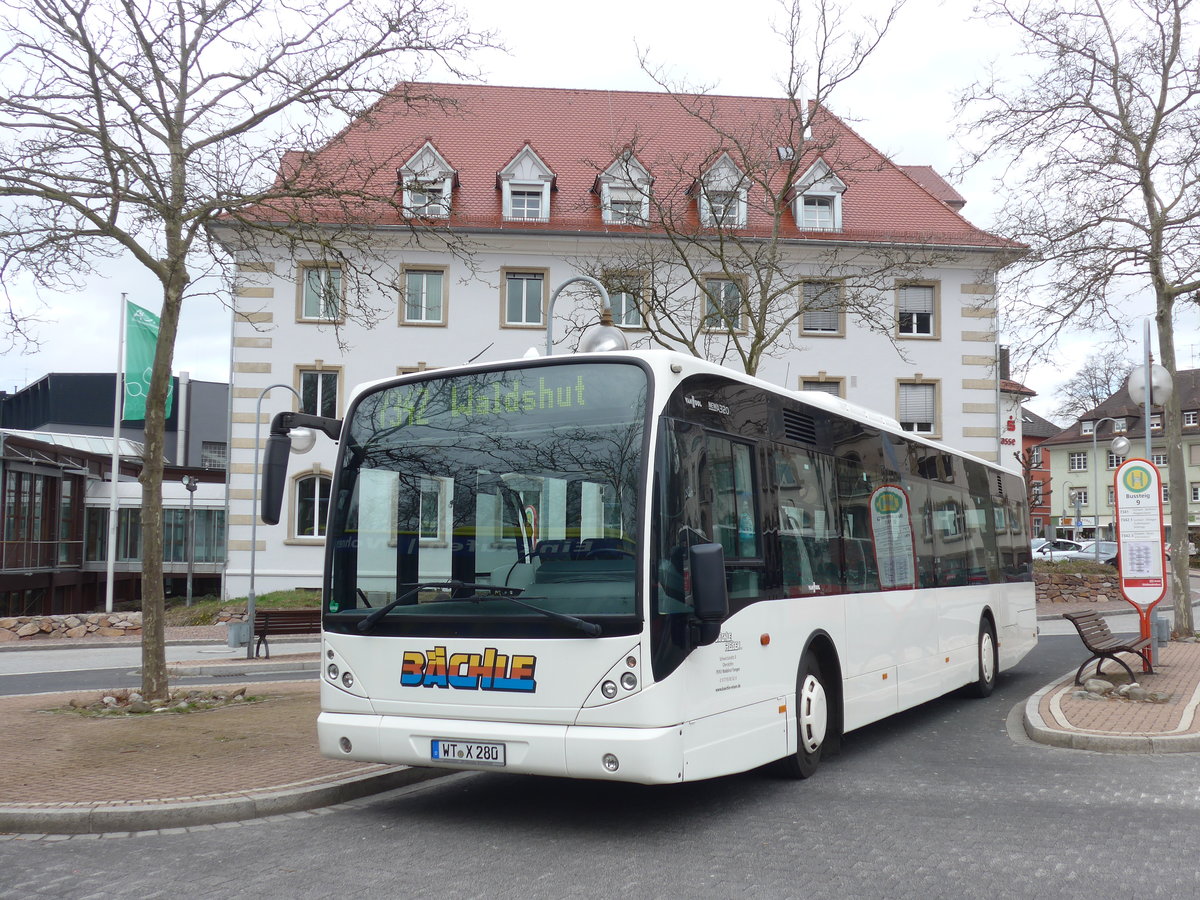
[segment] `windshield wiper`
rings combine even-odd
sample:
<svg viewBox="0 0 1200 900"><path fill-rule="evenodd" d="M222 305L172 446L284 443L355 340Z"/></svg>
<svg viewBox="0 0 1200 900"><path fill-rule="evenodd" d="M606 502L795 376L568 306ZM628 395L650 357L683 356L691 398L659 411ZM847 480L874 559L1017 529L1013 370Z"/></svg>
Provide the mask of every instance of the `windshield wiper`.
<svg viewBox="0 0 1200 900"><path fill-rule="evenodd" d="M502 598L552 619L563 622L590 636L599 636L602 631L601 626L575 616L543 608L516 597L523 589L518 588L458 581L419 584L390 603L374 611L357 624L357 629L364 633L373 628L385 615L398 606L405 604L424 589L441 588L456 591L463 588L486 591L483 595L477 594L466 597L451 597L432 602L449 602L464 601L479 603L486 599Z"/></svg>

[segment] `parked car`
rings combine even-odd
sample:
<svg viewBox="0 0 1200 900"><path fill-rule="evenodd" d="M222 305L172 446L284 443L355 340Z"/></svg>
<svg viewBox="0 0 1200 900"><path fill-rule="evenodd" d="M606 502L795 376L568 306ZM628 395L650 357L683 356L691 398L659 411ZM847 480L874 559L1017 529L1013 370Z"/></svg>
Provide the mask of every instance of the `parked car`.
<svg viewBox="0 0 1200 900"><path fill-rule="evenodd" d="M1062 553L1079 550L1083 545L1077 542L1065 539L1058 539L1051 541L1045 541L1039 546L1034 546L1033 553L1035 560L1048 560L1052 558L1057 559Z"/></svg>
<svg viewBox="0 0 1200 900"><path fill-rule="evenodd" d="M1097 556L1097 541L1089 541L1077 549L1054 554L1054 562L1070 560L1095 561L1117 567L1118 545L1115 541L1100 541L1098 557Z"/></svg>

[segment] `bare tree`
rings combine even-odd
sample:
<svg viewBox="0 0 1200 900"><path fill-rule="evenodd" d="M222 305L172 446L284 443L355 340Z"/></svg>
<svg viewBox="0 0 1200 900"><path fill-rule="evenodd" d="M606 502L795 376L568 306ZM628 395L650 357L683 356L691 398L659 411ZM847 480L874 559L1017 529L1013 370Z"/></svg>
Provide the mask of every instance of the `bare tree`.
<svg viewBox="0 0 1200 900"><path fill-rule="evenodd" d="M200 275L222 258L209 230L219 223L265 228L280 239L310 242L319 249L339 246L329 232L305 232L297 217L284 215L262 222L240 216L247 208L293 210L300 204L352 205L357 212L389 205L392 197L341 194L342 178L326 182L279 171L285 148L303 153L326 142L349 117L362 115L401 78L420 76L435 60L460 76L471 51L491 45L491 36L473 32L445 0L343 0L330 5L310 0L196 0L182 4L153 0L14 0L0 28L0 198L0 275L23 269L42 285L78 285L91 258L124 255L153 274L163 288L160 328L147 401L142 511L143 561L143 692L161 698L168 691L163 640L162 500L165 410L180 311ZM402 103L430 103L438 98L399 93ZM354 160L358 166L386 166L388 158Z"/></svg>
<svg viewBox="0 0 1200 900"><path fill-rule="evenodd" d="M704 137L690 149L672 154L658 153L654 135L619 134L607 159L594 161L599 181L619 185L626 202L617 223L631 227L615 231L609 252L573 261L578 268L613 290L634 298L649 342L757 373L764 357L781 357L798 349L801 319L812 313L891 337L896 323L891 291L898 280L926 278L928 268L962 257L923 234L880 234L871 242L833 241L832 210L805 207L804 192L817 187L826 200L847 187L841 180L890 165L828 112L828 103L842 85L854 78L885 37L905 1L895 0L878 18L853 16L837 0L783 0L778 35L787 55L779 101L742 104L675 80L643 57L642 67L668 94ZM574 312L570 331L581 332L595 316L582 304ZM798 240L796 221L807 234Z"/></svg>
<svg viewBox="0 0 1200 900"><path fill-rule="evenodd" d="M1059 417L1072 420L1077 419L1095 408L1123 388L1130 372L1137 365L1130 361L1122 349L1114 347L1090 355L1076 373L1058 388L1059 402L1054 414Z"/></svg>
<svg viewBox="0 0 1200 900"><path fill-rule="evenodd" d="M987 15L1021 33L1032 73L1012 85L998 78L971 87L962 100L982 144L974 159L995 155L1012 161L1004 176L1011 198L1002 211L1001 233L1031 246L1012 293L1013 320L1029 324L1028 346L1050 348L1065 330L1090 330L1111 335L1125 334L1130 297L1153 297L1161 363L1174 375L1176 364L1173 321L1179 299L1191 304L1200 290L1200 195L1196 174L1200 166L1200 70L1196 66L1197 3L1192 0L1143 0L1125 5L1092 0L992 0L982 6ZM1187 577L1187 504L1173 503L1172 512L1176 623L1183 634L1194 632ZM1172 494L1186 496L1179 401L1174 395L1165 408L1165 435Z"/></svg>

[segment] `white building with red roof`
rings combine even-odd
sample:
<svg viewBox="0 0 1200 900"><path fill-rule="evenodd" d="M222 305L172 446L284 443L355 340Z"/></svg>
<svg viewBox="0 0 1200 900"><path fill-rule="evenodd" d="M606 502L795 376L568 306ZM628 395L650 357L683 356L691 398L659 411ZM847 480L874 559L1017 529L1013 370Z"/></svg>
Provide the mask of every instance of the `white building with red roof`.
<svg viewBox="0 0 1200 900"><path fill-rule="evenodd" d="M517 357L545 343L549 299L557 286L583 273L608 282L615 318L635 346L654 346L652 298L683 298L695 307L692 352L732 364L727 329L702 327L717 305L736 311L757 283L752 247L771 247L789 266L770 321L784 324L757 365L757 376L792 389L826 390L895 418L911 430L1010 466L1001 447L1007 411L998 379L994 276L1020 249L963 218L963 199L928 166L897 166L830 112L813 106L798 131L794 107L781 98L677 97L663 93L421 84L441 100L414 108L402 99L403 86L315 154L285 157L281 178L340 179L356 189L353 203L296 204L262 211L265 219L298 217L371 237L371 259L286 244L243 254L235 294L228 592L245 594L249 569L257 407L262 440L270 414L288 408L341 417L349 389L357 383L418 369ZM257 591L320 584L323 519L335 449L324 439L297 465L279 526L255 525ZM573 350L582 326L596 319L596 298L571 291L553 308L557 353ZM710 256L709 234L742 247L747 271L730 271L729 257ZM679 233L695 242L659 269ZM866 290L858 273L869 270L874 278ZM771 192L786 205L764 203Z"/></svg>

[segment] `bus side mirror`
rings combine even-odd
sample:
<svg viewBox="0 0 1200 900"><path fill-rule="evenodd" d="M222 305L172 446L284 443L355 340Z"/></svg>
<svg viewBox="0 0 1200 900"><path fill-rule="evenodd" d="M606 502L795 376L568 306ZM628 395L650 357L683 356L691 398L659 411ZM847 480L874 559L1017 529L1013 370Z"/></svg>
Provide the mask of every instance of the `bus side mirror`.
<svg viewBox="0 0 1200 900"><path fill-rule="evenodd" d="M271 433L267 439L263 459L263 483L261 487L261 519L265 524L274 525L278 523L285 489L288 463L291 446L291 439L289 435Z"/></svg>
<svg viewBox="0 0 1200 900"><path fill-rule="evenodd" d="M715 642L720 632L720 627L728 615L728 597L722 545L715 543L706 543L692 546L689 552L689 563L694 613L699 622L694 643L698 646L705 646Z"/></svg>

